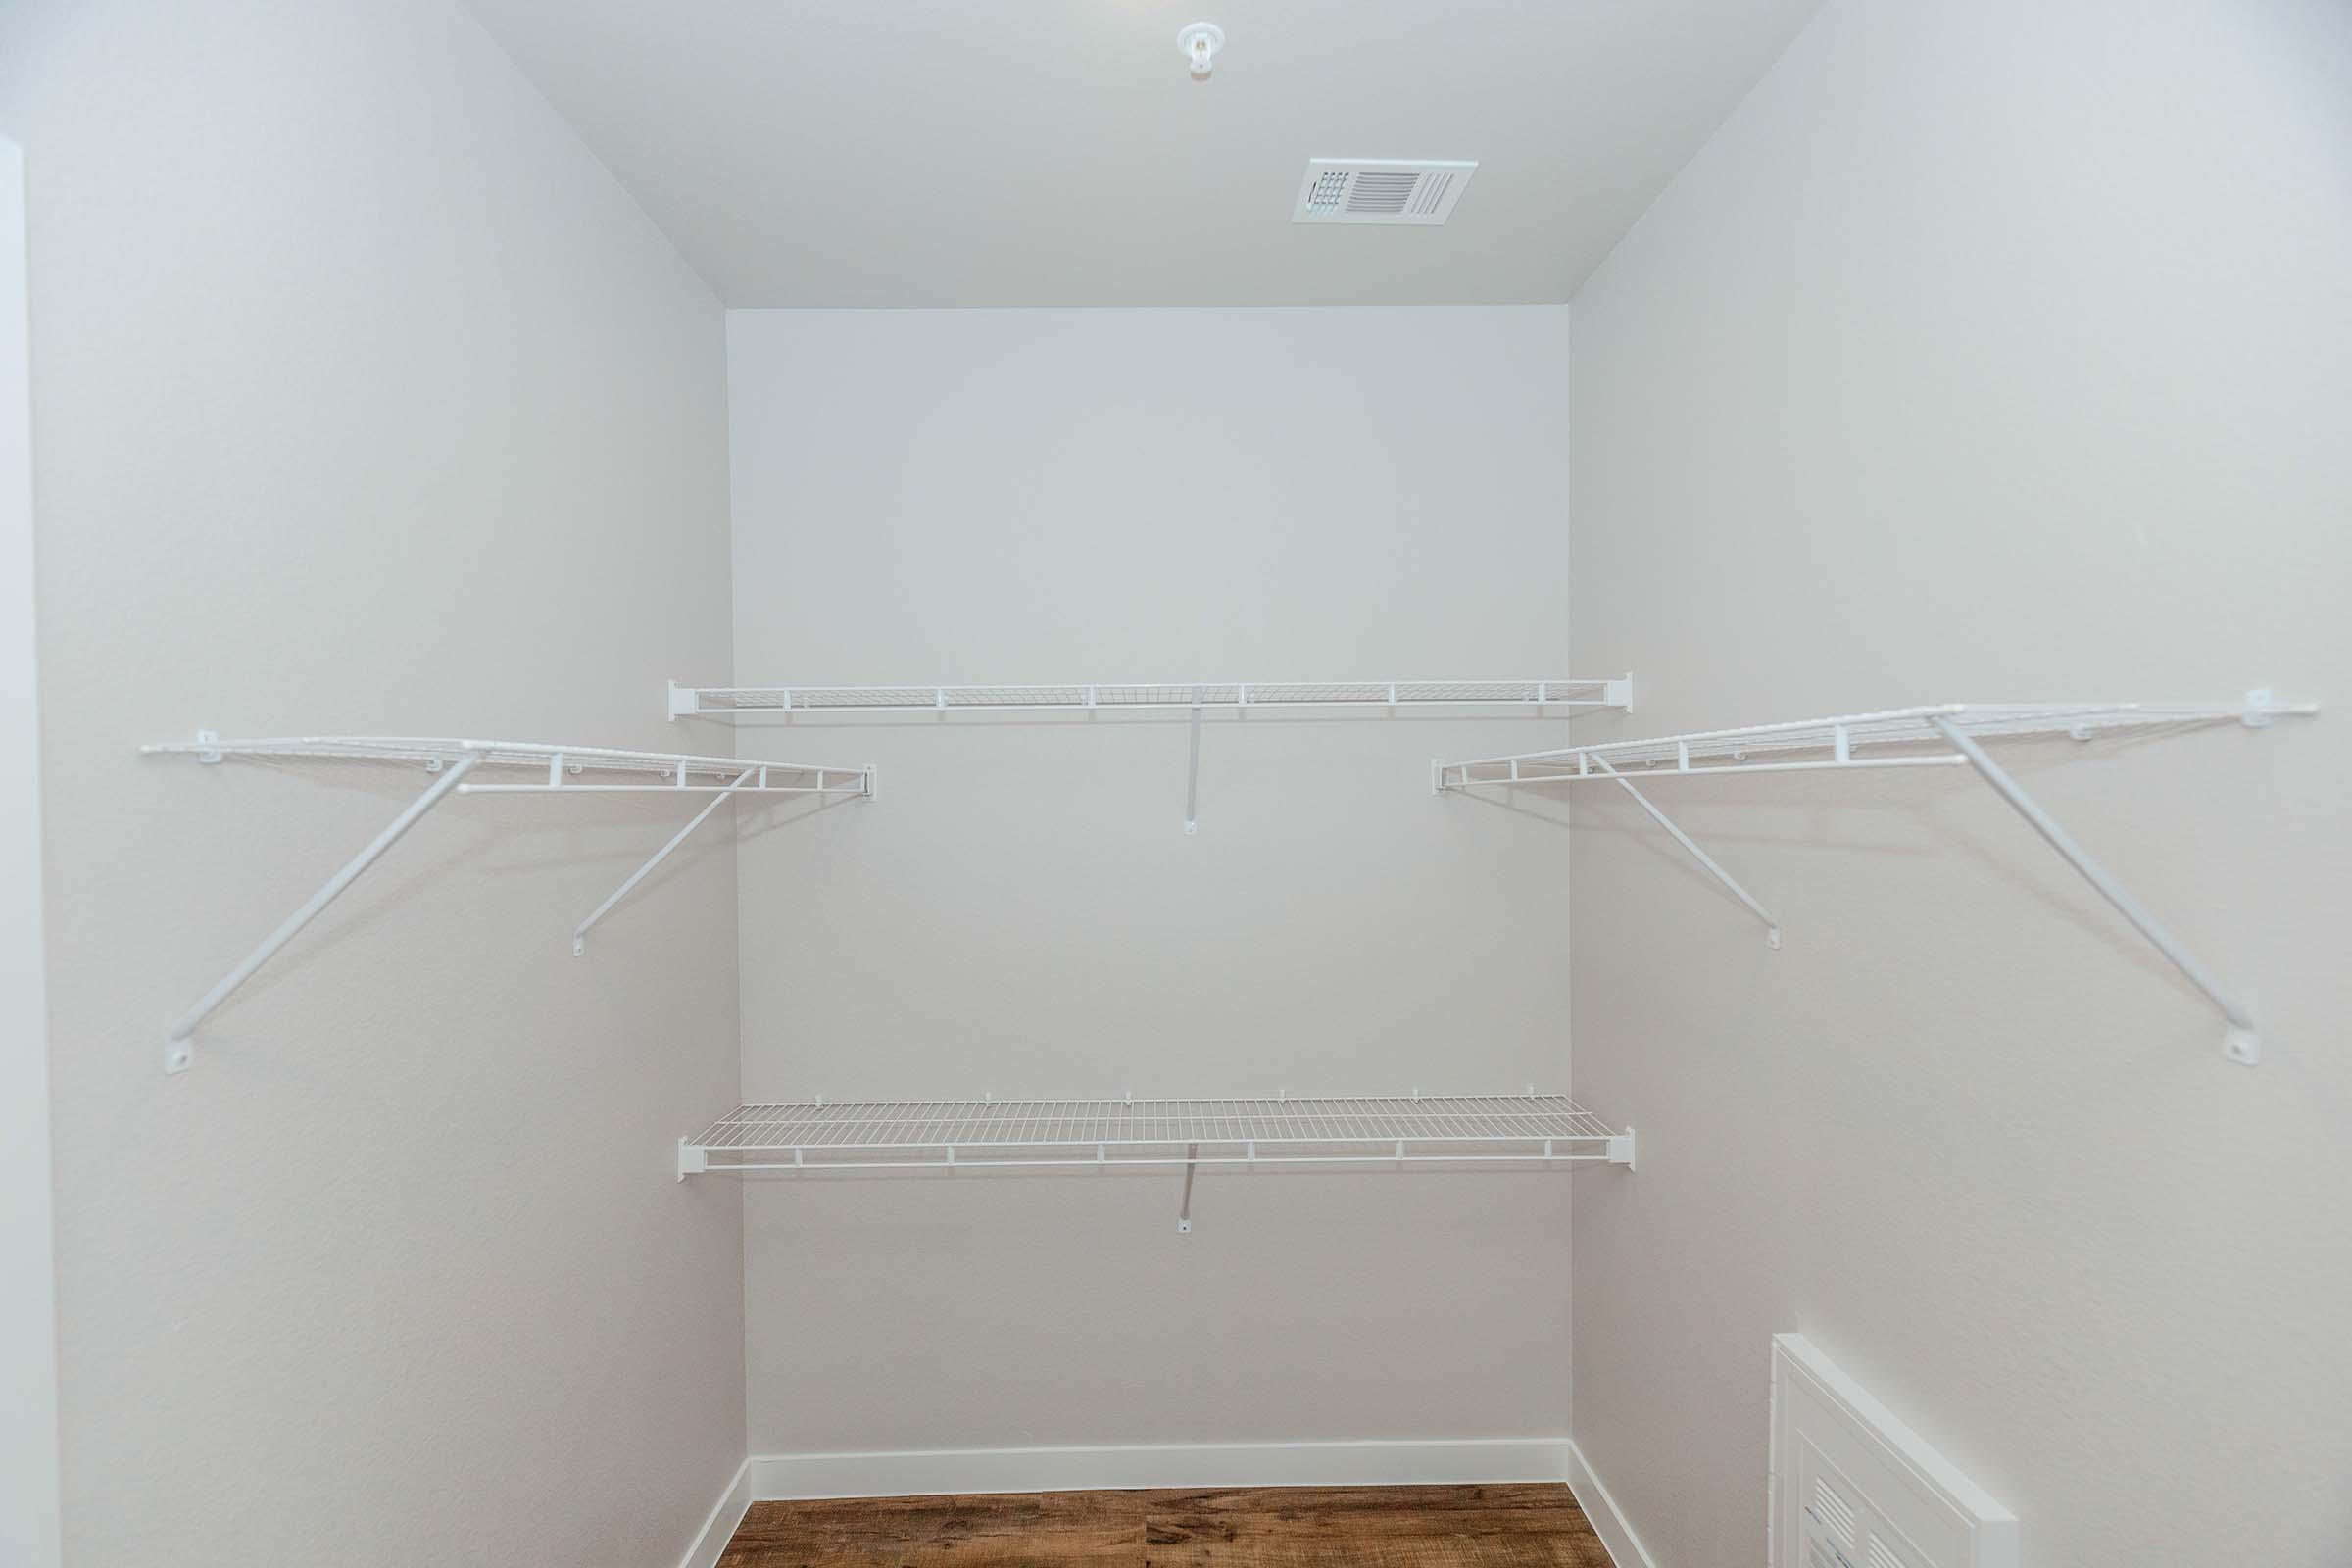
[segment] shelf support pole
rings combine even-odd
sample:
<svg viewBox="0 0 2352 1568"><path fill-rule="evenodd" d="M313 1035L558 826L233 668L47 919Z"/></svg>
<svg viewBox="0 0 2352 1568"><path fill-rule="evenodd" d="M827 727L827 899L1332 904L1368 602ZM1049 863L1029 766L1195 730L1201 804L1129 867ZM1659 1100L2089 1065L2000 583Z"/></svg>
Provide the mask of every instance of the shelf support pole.
<svg viewBox="0 0 2352 1568"><path fill-rule="evenodd" d="M185 1072L193 1061L192 1036L197 1027L349 887L420 819L453 791L484 756L479 752L466 752L453 765L441 770L431 785L171 1027L164 1051L164 1070L168 1073Z"/></svg>
<svg viewBox="0 0 2352 1568"><path fill-rule="evenodd" d="M1200 761L1202 715L1201 691L1196 686L1190 716L1190 751L1184 831L1189 836L1197 833L1198 777Z"/></svg>
<svg viewBox="0 0 2352 1568"><path fill-rule="evenodd" d="M1768 947L1777 951L1781 946L1781 931L1777 918L1688 835L1602 757L1588 753L1591 762L1619 785L1715 878L1766 925Z"/></svg>
<svg viewBox="0 0 2352 1568"><path fill-rule="evenodd" d="M756 766L743 771L729 786L713 795L708 804L696 815L575 927L572 942L573 956L584 956L586 935L601 919L675 851L719 806L753 781L761 769ZM819 779L821 793L822 775L820 770Z"/></svg>
<svg viewBox="0 0 2352 1568"><path fill-rule="evenodd" d="M2223 989L2216 977L2158 921L2154 914L2113 877L1996 762L1978 742L1945 717L1933 716L1933 724L1975 769L2055 851L2184 976L2214 1003L2229 1025L2225 1038L2225 1054L2229 1060L2252 1067L2260 1060L2260 1037L2249 1012Z"/></svg>
<svg viewBox="0 0 2352 1568"><path fill-rule="evenodd" d="M1184 1186L1178 1225L1179 1234L1189 1234L1192 1228L1190 1211L1198 1152L1198 1143L1188 1145Z"/></svg>

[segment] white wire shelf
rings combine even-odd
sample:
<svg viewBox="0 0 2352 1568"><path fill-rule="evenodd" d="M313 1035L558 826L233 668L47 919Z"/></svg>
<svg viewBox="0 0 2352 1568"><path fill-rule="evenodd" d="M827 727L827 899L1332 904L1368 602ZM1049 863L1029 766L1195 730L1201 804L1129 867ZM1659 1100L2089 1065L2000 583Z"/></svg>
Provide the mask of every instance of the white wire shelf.
<svg viewBox="0 0 2352 1568"><path fill-rule="evenodd" d="M2276 717L2314 714L2317 705L2278 703L2261 691L2233 703L2042 704L2033 705L1946 704L1557 749L1439 764L1438 787L1453 790L1475 785L1606 780L1611 768L1689 773L1765 772L1921 765L1966 765L1968 758L1949 748L1926 755L1893 755L1898 748L1945 747L1943 724L1975 738L2060 735L2082 739L2114 730L2235 720L2258 726ZM1827 753L1826 757L1790 759L1788 753Z"/></svg>
<svg viewBox="0 0 2352 1568"><path fill-rule="evenodd" d="M1396 709L1434 707L1511 707L1530 710L1608 707L1632 710L1632 677L1603 679L1420 681L1085 683L1001 686L952 685L704 687L669 685L666 708L671 717L814 712L1076 711L1216 709L1240 710L1322 708Z"/></svg>
<svg viewBox="0 0 2352 1568"><path fill-rule="evenodd" d="M1431 765L1435 792L1605 780L1623 789L1765 926L1768 947L1782 946L1778 918L1638 788L1635 781L1709 775L1948 766L1971 767L2221 1011L2227 1023L2223 1047L2228 1059L2249 1067L2260 1060L2260 1035L2246 1006L1991 758L1981 741L2008 737L2065 735L2083 741L2118 731L2181 728L2227 720L2260 729L2282 717L2314 716L2318 704L2278 702L2268 689L2256 689L2232 703L1947 704L1565 748Z"/></svg>
<svg viewBox="0 0 2352 1568"><path fill-rule="evenodd" d="M219 764L232 758L271 761L360 761L417 765L434 778L426 789L171 1027L164 1047L164 1070L176 1073L193 1065L193 1031L449 794L584 795L638 794L708 797L700 811L573 929L572 952L584 956L588 932L678 848L724 801L739 795L872 798L875 768L777 762L704 756L482 739L358 736L318 736L225 740L201 730L193 740L142 745L143 754L191 756L201 763ZM483 783L469 777L478 769L522 769L535 775L528 782Z"/></svg>
<svg viewBox="0 0 2352 1568"><path fill-rule="evenodd" d="M1404 1164L1564 1166L1588 1163L1634 1163L1634 1131L1614 1128L1563 1095L1410 1098L1006 1101L764 1103L743 1105L679 1145L679 1174L808 1171L1306 1165L1382 1166Z"/></svg>
<svg viewBox="0 0 2352 1568"><path fill-rule="evenodd" d="M269 760L340 760L417 763L432 773L470 757L482 768L530 769L545 776L537 782L513 784L462 783L458 793L594 793L668 791L689 793L866 795L872 792L873 768L751 760L731 758L481 739L356 736L323 736L223 739L203 732L193 740L143 745L143 755L191 755L208 763L233 757Z"/></svg>

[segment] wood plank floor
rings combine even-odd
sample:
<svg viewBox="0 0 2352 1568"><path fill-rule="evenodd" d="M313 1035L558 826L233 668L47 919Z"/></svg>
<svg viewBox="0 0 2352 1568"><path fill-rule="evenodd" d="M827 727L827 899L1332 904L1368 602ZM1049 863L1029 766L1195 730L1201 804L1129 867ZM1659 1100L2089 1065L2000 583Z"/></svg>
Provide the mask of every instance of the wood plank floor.
<svg viewBox="0 0 2352 1568"><path fill-rule="evenodd" d="M1468 1486L1089 1492L754 1503L717 1568L1610 1568L1605 1550L1567 1489L1558 1484Z"/></svg>

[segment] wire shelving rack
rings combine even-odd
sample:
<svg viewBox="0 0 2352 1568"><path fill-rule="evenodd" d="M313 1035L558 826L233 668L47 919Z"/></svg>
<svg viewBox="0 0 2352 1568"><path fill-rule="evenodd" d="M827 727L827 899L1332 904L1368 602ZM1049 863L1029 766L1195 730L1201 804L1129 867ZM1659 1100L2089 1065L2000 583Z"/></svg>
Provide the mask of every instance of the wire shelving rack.
<svg viewBox="0 0 2352 1568"><path fill-rule="evenodd" d="M700 687L668 684L665 701L669 718L874 714L927 715L943 719L954 713L1060 713L1089 719L1104 714L1188 713L1192 731L1183 824L1187 835L1198 831L1202 720L1211 711L1235 716L1354 710L1388 714L1426 710L1510 710L1529 717L1563 717L1576 710L1603 708L1633 710L1633 682L1630 674L1604 679L1389 680L1315 682L1257 682L1236 681L1004 685L775 686Z"/></svg>
<svg viewBox="0 0 2352 1568"><path fill-rule="evenodd" d="M1432 787L1436 792L1601 781L1615 783L1765 925L1768 947L1782 946L1779 919L1636 786L1662 779L1711 775L1951 766L1972 768L2222 1012L2227 1024L2224 1047L2227 1058L2250 1067L2260 1060L2260 1033L2244 1004L1984 750L1984 739L2062 735L2084 741L2125 730L2184 727L2232 720L2259 730L2281 718L2316 715L2317 704L2278 702L2268 689L2256 689L2233 703L1946 704L1564 748L1453 762L1432 761Z"/></svg>
<svg viewBox="0 0 2352 1568"><path fill-rule="evenodd" d="M826 712L1090 711L1218 710L1382 709L1503 707L1530 710L1609 708L1632 710L1631 675L1602 679L1512 680L1387 680L1309 682L1232 681L996 685L914 684L872 686L668 686L667 710L671 717Z"/></svg>
<svg viewBox="0 0 2352 1568"><path fill-rule="evenodd" d="M1162 1100L1008 1100L760 1103L744 1104L678 1146L678 1178L704 1174L1182 1168L1187 1176L1179 1229L1190 1230L1191 1173L1200 1166L1369 1168L1422 1166L1567 1169L1590 1164L1635 1165L1635 1130L1613 1127L1566 1096L1525 1095Z"/></svg>
<svg viewBox="0 0 2352 1568"><path fill-rule="evenodd" d="M193 1032L221 1004L449 794L541 795L657 794L708 799L699 812L573 929L573 954L584 956L588 932L727 800L737 796L872 797L876 771L872 768L763 761L687 754L466 738L322 736L228 739L201 731L193 740L144 745L147 755L183 755L212 765L232 758L265 761L372 762L416 765L433 778L428 787L169 1029L163 1054L166 1072L181 1072L193 1064ZM526 770L533 777L520 781L487 783L471 776L479 769Z"/></svg>
<svg viewBox="0 0 2352 1568"><path fill-rule="evenodd" d="M760 1103L741 1105L681 1145L684 1173L768 1170L1089 1167L1097 1165L1494 1163L1631 1162L1633 1134L1613 1128L1564 1095L1162 1100L1054 1100Z"/></svg>

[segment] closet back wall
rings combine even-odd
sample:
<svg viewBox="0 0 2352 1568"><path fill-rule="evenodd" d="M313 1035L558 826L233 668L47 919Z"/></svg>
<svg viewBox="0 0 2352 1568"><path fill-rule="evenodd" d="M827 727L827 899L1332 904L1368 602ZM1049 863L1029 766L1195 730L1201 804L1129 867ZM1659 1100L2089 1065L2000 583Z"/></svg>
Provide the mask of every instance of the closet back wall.
<svg viewBox="0 0 2352 1568"><path fill-rule="evenodd" d="M194 1069L168 1079L160 1055L167 1025L427 784L421 770L141 759L137 744L190 734L416 733L674 745L654 702L663 668L727 661L723 314L703 284L469 18L447 0L357 0L325 6L75 0L0 8L0 132L22 141L29 200L34 447L67 1562L75 1568L535 1563L622 1568L676 1561L740 1457L740 1206L732 1191L665 1179L667 1140L734 1087L733 857L722 836L639 891L575 961L567 933L686 813L666 800L451 799L199 1030Z"/></svg>
<svg viewBox="0 0 2352 1568"><path fill-rule="evenodd" d="M1028 682L1565 675L1566 311L1466 309L731 313L729 319L738 678L751 682ZM744 1085L752 1098L1359 1094L1559 1088L1566 1072L1566 839L1559 820L1429 794L1429 758L1559 740L1558 720L1357 715L1209 720L1201 738L1199 835L1183 834L1188 737L1182 717L741 720L745 755L878 761L880 798L746 827L740 870ZM1190 1237L1176 1232L1181 1174L749 1183L746 1212L751 1450L769 1452L1236 1440L1563 1435L1566 1429L1570 1182L1615 1175L1202 1174Z"/></svg>

